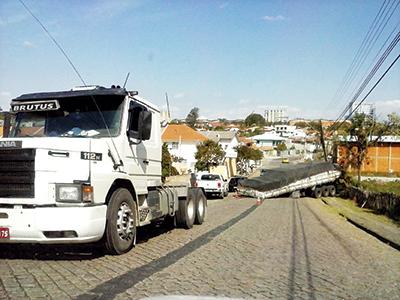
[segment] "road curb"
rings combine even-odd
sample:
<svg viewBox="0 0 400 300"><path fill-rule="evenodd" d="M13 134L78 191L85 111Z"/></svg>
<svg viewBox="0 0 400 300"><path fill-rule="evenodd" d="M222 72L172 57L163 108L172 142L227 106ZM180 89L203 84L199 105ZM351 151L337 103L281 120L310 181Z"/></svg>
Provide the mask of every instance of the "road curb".
<svg viewBox="0 0 400 300"><path fill-rule="evenodd" d="M375 222L366 217L360 216L353 213L347 209L338 205L336 205L327 199L321 198L321 201L327 205L338 209L340 215L344 217L347 221L366 232L375 237L383 242L400 251L400 230L391 226L381 223Z"/></svg>

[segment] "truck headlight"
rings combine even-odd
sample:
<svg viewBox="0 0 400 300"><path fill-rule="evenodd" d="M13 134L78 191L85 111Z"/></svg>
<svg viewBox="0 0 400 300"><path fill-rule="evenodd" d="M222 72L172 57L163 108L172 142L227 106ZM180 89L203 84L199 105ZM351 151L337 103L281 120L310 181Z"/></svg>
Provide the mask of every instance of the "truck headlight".
<svg viewBox="0 0 400 300"><path fill-rule="evenodd" d="M93 203L94 199L93 192L93 187L89 184L56 184L56 202L75 203Z"/></svg>
<svg viewBox="0 0 400 300"><path fill-rule="evenodd" d="M62 202L81 202L81 185L57 185L56 188L57 197L57 201Z"/></svg>

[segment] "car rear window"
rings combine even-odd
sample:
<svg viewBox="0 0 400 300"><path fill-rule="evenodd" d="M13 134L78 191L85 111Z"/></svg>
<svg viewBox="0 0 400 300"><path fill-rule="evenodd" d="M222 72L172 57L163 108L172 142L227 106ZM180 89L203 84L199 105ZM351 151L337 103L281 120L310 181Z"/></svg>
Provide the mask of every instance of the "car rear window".
<svg viewBox="0 0 400 300"><path fill-rule="evenodd" d="M208 174L204 175L202 175L201 180L218 180L220 179L218 175Z"/></svg>

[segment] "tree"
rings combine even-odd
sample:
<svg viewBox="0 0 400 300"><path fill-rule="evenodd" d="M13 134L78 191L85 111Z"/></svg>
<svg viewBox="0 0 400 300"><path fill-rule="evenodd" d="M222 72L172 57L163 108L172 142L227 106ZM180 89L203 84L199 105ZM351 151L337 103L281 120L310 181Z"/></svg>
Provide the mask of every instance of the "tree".
<svg viewBox="0 0 400 300"><path fill-rule="evenodd" d="M283 151L287 150L287 147L285 143L279 143L276 148L276 150L280 152Z"/></svg>
<svg viewBox="0 0 400 300"><path fill-rule="evenodd" d="M193 107L187 116L186 119L186 123L192 128L194 128L197 121L199 117L199 109L198 107Z"/></svg>
<svg viewBox="0 0 400 300"><path fill-rule="evenodd" d="M245 125L249 127L250 126L264 126L265 124L265 119L262 115L254 113L253 113L249 115L248 115L245 120Z"/></svg>
<svg viewBox="0 0 400 300"><path fill-rule="evenodd" d="M162 177L163 181L164 181L166 177L170 176L177 175L179 174L175 167L172 166L172 158L169 152L168 147L166 143L163 143L162 148L162 163L161 161L162 167Z"/></svg>
<svg viewBox="0 0 400 300"><path fill-rule="evenodd" d="M221 146L217 143L211 140L207 140L197 145L197 152L195 153L195 157L197 161L194 167L199 171L209 171L211 166L217 166L221 164L224 158L225 154Z"/></svg>
<svg viewBox="0 0 400 300"><path fill-rule="evenodd" d="M382 123L376 122L373 116L364 114L356 114L351 118L352 123L349 129L349 135L343 146L345 147L344 152L344 168L351 166L357 170L357 180L359 184L361 180L361 168L364 162L367 161L367 157L368 147L377 144L384 134L392 134L400 128L400 117L395 113L392 114L388 115L388 120Z"/></svg>
<svg viewBox="0 0 400 300"><path fill-rule="evenodd" d="M258 161L262 159L263 155L262 151L258 150L246 145L241 145L236 147L237 155L237 168L239 172L239 173L244 174L248 173L248 170L250 166L250 161Z"/></svg>

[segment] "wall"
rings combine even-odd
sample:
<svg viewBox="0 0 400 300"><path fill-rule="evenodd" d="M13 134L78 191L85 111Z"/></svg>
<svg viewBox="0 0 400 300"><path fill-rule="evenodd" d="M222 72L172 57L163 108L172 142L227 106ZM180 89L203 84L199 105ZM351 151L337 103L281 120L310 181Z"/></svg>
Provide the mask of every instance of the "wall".
<svg viewBox="0 0 400 300"><path fill-rule="evenodd" d="M173 163L173 165L178 171L181 174L187 173L188 170L194 171L194 167L196 162L196 160L194 156L197 151L196 145L195 142L185 142L177 143L175 144L177 148L173 147L171 142L168 142L168 147L170 154L175 156L178 157L183 158L183 161L179 163Z"/></svg>
<svg viewBox="0 0 400 300"><path fill-rule="evenodd" d="M391 143L387 142L388 143L380 143L375 146L369 147L367 153L367 157L362 166L361 170L362 174L370 174L381 175L385 176L392 175L400 176L400 143L396 142ZM338 146L338 162L341 163L341 160L344 155L345 148L342 146ZM357 171L349 169L351 172L355 172Z"/></svg>

